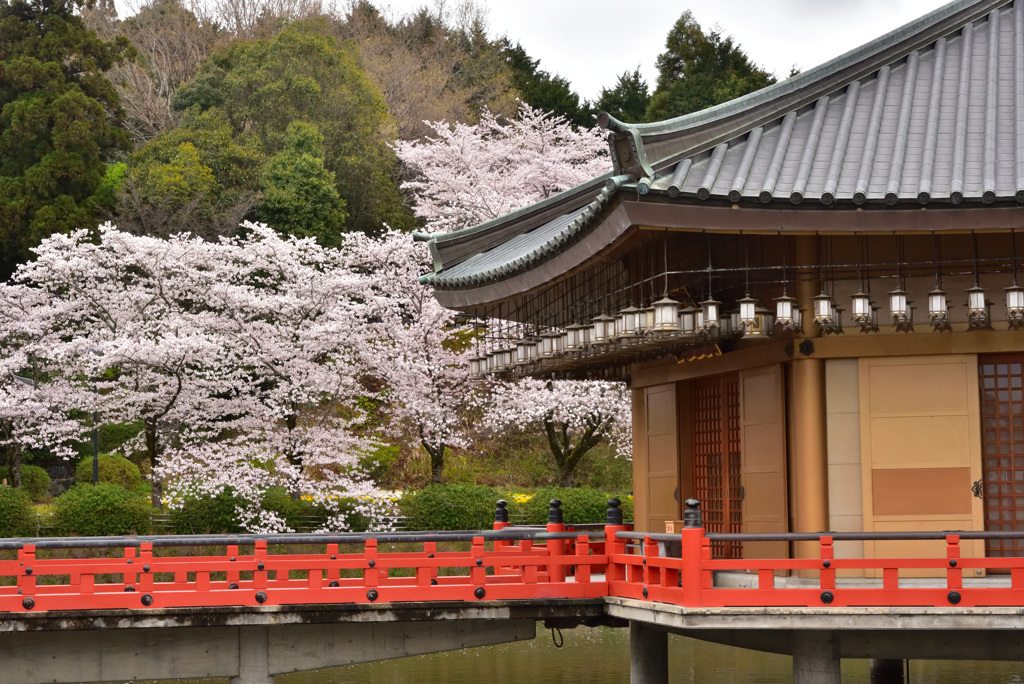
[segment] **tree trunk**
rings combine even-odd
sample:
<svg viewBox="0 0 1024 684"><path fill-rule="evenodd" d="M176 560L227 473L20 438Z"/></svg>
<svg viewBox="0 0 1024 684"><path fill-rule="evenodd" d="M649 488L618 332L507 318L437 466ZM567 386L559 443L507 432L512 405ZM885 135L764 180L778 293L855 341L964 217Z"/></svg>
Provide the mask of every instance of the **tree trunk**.
<svg viewBox="0 0 1024 684"><path fill-rule="evenodd" d="M155 474L158 463L158 439L156 423L150 420L145 420L144 425L146 448L150 459L152 488L151 493L151 503L154 508L162 508L162 483Z"/></svg>
<svg viewBox="0 0 1024 684"><path fill-rule="evenodd" d="M10 467L11 487L18 488L22 486L22 459L21 450L15 447L9 461Z"/></svg>
<svg viewBox="0 0 1024 684"><path fill-rule="evenodd" d="M564 488L571 488L575 486L574 475L574 465L571 466L563 461L558 463L558 486Z"/></svg>
<svg viewBox="0 0 1024 684"><path fill-rule="evenodd" d="M444 462L444 455L447 447L443 444L436 448L432 448L424 443L423 445L430 457L431 463L431 483L436 484L441 484Z"/></svg>

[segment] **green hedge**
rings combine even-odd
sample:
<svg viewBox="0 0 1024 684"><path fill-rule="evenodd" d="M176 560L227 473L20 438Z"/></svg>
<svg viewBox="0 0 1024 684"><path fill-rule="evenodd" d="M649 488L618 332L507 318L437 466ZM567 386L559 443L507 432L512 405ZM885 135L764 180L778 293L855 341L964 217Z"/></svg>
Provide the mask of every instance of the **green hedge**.
<svg viewBox="0 0 1024 684"><path fill-rule="evenodd" d="M182 507L171 512L171 524L176 534L187 534L238 533L242 531L236 517L236 507L244 502L236 498L231 488L227 488L215 497L198 497L186 499ZM283 487L272 487L264 494L261 503L264 508L281 514L287 525L293 529L315 529L323 527L332 515L331 511L312 502L292 499ZM350 531L364 531L367 527L365 520L353 511L355 500L342 500L340 509L349 513Z"/></svg>
<svg viewBox="0 0 1024 684"><path fill-rule="evenodd" d="M620 498L624 521L631 521L633 516L632 499L625 495L610 495L603 491L585 487L567 488L550 487L537 490L531 499L523 504L518 504L513 508L513 512L526 516L520 523L537 525L546 524L548 520L549 502L553 499L559 499L562 503L563 519L566 524L603 524L606 520L608 500L613 497Z"/></svg>
<svg viewBox="0 0 1024 684"><path fill-rule="evenodd" d="M234 515L237 502L231 489L227 488L214 497L194 497L186 498L181 508L172 510L170 516L172 528L176 534L230 534L242 532Z"/></svg>
<svg viewBox="0 0 1024 684"><path fill-rule="evenodd" d="M109 483L116 484L126 489L133 490L142 486L143 480L139 468L125 457L115 454L100 454L98 459L99 483ZM75 471L75 484L92 484L93 457L89 456L80 460Z"/></svg>
<svg viewBox="0 0 1024 684"><path fill-rule="evenodd" d="M400 503L400 513L408 518L407 525L410 530L478 530L493 528L495 505L496 501L506 497L497 490L487 486L464 484L450 484L448 485L430 485L422 489L405 493Z"/></svg>
<svg viewBox="0 0 1024 684"><path fill-rule="evenodd" d="M95 486L86 484L77 484L55 500L55 525L59 535L99 536L135 534L147 534L150 530L151 510L148 500L140 493L128 490L117 484L103 483Z"/></svg>
<svg viewBox="0 0 1024 684"><path fill-rule="evenodd" d="M45 469L36 465L23 464L21 468L22 474L22 483L21 487L29 496L32 501L41 502L49 500L51 479ZM9 468L3 465L0 469L0 482L6 479L9 486L12 482Z"/></svg>
<svg viewBox="0 0 1024 684"><path fill-rule="evenodd" d="M7 486L0 486L0 537L16 537L32 535L35 530L33 509L29 495L25 491Z"/></svg>

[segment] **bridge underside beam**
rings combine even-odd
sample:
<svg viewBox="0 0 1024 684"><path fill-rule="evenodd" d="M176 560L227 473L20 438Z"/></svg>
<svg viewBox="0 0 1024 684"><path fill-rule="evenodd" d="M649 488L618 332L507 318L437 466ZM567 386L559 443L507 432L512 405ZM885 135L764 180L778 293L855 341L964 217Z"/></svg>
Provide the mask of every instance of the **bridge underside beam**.
<svg viewBox="0 0 1024 684"><path fill-rule="evenodd" d="M61 632L59 639L49 632L0 633L0 660L4 684L35 684L85 681L96 682L156 679L231 677L233 684L270 684L273 675L486 645L533 639L537 631L534 619L415 622L260 625L126 629L103 629Z"/></svg>

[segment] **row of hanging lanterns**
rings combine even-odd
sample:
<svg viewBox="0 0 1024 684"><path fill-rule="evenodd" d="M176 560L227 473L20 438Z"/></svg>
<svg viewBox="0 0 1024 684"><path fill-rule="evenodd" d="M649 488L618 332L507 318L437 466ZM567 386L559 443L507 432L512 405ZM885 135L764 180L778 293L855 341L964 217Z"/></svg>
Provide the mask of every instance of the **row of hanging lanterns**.
<svg viewBox="0 0 1024 684"><path fill-rule="evenodd" d="M670 339L688 339L699 342L737 335L748 337L767 337L774 331L776 316L770 310L757 306L757 302L748 295L737 302L739 306L735 311L723 314L720 302L709 296L697 306L684 306L666 295L648 307L627 306L615 316L604 314L594 317L589 324L571 324L562 329L553 329L499 345L470 359L470 377L477 377L573 355L578 356L596 356L649 342ZM799 312L792 307L793 298L784 297L787 307L782 324L798 327Z"/></svg>
<svg viewBox="0 0 1024 684"><path fill-rule="evenodd" d="M734 311L723 313L721 303L710 296L698 305L683 306L666 294L648 307L626 306L615 316L604 314L594 317L589 324L571 324L562 329L553 329L505 343L470 359L470 376L477 377L573 355L582 357L600 355L653 341L681 338L699 342L736 336L755 338L769 337L777 327L788 332L802 330L802 313L796 306L796 299L784 293L775 300L775 312L765 308L746 292ZM813 319L823 334L843 334L843 309L837 306L834 298L823 291L813 301ZM851 320L863 332L879 332L878 308L866 292L859 291L851 296ZM968 330L991 328L990 306L985 290L977 284L966 290L968 310ZM905 290L899 287L888 293L890 318L896 332L913 332L913 308ZM933 331L951 332L948 295L938 286L928 294L928 318ZM1005 291L1008 329L1024 329L1024 288L1015 281Z"/></svg>

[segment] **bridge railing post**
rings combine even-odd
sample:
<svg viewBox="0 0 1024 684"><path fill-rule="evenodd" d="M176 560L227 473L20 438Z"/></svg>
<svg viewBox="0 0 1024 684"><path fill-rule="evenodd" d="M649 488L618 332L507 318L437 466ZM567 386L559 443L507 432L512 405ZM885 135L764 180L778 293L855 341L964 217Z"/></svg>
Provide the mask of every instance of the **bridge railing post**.
<svg viewBox="0 0 1024 684"><path fill-rule="evenodd" d="M625 580L625 565L617 563L613 560L615 556L626 554L626 545L625 541L617 537L616 533L626 529L623 523L623 515L620 507L622 502L616 497L608 500L608 508L606 513L605 538L605 553L607 560L607 564L605 568L605 577L608 582Z"/></svg>
<svg viewBox="0 0 1024 684"><path fill-rule="evenodd" d="M960 539L959 535L952 534L946 535L947 549L947 568L946 572L947 576L947 588L951 590L960 590L963 586L963 571L959 566L961 554Z"/></svg>
<svg viewBox="0 0 1024 684"><path fill-rule="evenodd" d="M20 563L21 571L18 577L17 585L19 588L19 592L23 597L23 601L27 598L34 596L36 591L35 556L36 546L31 544L25 544L18 552L18 559Z"/></svg>
<svg viewBox="0 0 1024 684"><path fill-rule="evenodd" d="M368 589L378 587L379 573L375 566L378 556L377 540L370 538L364 541L364 558L369 566L363 570L363 578L364 586Z"/></svg>
<svg viewBox="0 0 1024 684"><path fill-rule="evenodd" d="M507 503L504 499L496 501L495 517L493 525L493 530L498 531L510 527L509 516L507 508ZM509 549L513 546L512 541L499 539L493 542L493 548L496 553L500 553ZM506 566L499 566L495 565L494 570L495 575L508 575L515 574L513 568Z"/></svg>
<svg viewBox="0 0 1024 684"><path fill-rule="evenodd" d="M687 508L684 514L684 527L681 533L681 577L683 604L687 606L702 606L704 583L703 563L706 544L705 532L702 525L702 516L699 508L700 502L694 498L690 498L685 501Z"/></svg>
<svg viewBox="0 0 1024 684"><path fill-rule="evenodd" d="M151 542L142 542L140 545L140 551L141 573L139 582L140 590L145 593L152 591L154 582L151 566L153 558L152 548L153 546Z"/></svg>
<svg viewBox="0 0 1024 684"><path fill-rule="evenodd" d="M563 513L561 509L562 502L558 499L552 499L549 503L549 509L547 531L554 533L565 532ZM559 539L548 539L546 543L548 556L553 559L565 556L565 540ZM565 565L551 563L547 567L550 582L564 582L566 575Z"/></svg>
<svg viewBox="0 0 1024 684"><path fill-rule="evenodd" d="M836 570L833 566L834 554L833 537L830 535L822 535L819 540L820 546L820 550L821 568L819 574L819 585L822 590L830 590L835 589Z"/></svg>
<svg viewBox="0 0 1024 684"><path fill-rule="evenodd" d="M256 590L262 590L267 588L269 571L265 570L265 562L267 555L267 542L265 539L255 540L254 557L256 563L256 567L253 571L253 588Z"/></svg>

